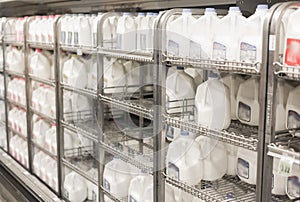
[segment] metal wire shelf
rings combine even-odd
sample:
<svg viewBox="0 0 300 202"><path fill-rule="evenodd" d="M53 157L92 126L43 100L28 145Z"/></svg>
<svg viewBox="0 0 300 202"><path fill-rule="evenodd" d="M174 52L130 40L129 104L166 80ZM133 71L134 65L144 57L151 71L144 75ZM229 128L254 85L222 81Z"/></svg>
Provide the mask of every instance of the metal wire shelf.
<svg viewBox="0 0 300 202"><path fill-rule="evenodd" d="M300 81L300 67L294 66L289 66L279 63L281 62L276 62L272 65L274 65L274 71L275 75L281 78L285 78L286 79Z"/></svg>
<svg viewBox="0 0 300 202"><path fill-rule="evenodd" d="M268 155L279 159L284 156L289 156L294 157L294 163L298 165L300 165L300 153L298 152L292 151L285 148L280 147L280 146L274 144L274 143L269 145L268 146Z"/></svg>
<svg viewBox="0 0 300 202"><path fill-rule="evenodd" d="M67 84L61 83L61 87L65 90L72 92L74 92L81 95L86 96L92 97L92 98L96 99L97 97L97 92L93 90L89 89L82 89L71 86Z"/></svg>
<svg viewBox="0 0 300 202"><path fill-rule="evenodd" d="M24 42L22 41L13 41L5 39L4 38L4 43L7 45L17 46L21 47L24 46Z"/></svg>
<svg viewBox="0 0 300 202"><path fill-rule="evenodd" d="M6 68L5 73L8 75L13 76L21 78L25 78L25 74L23 73L17 72L7 69Z"/></svg>
<svg viewBox="0 0 300 202"><path fill-rule="evenodd" d="M101 186L101 190L104 194L105 195L112 200L116 202L124 202L128 200L127 197L122 199L120 199L115 196L111 193L109 192L101 185L100 188Z"/></svg>
<svg viewBox="0 0 300 202"><path fill-rule="evenodd" d="M76 55L89 54L97 54L97 50L96 48L88 47L71 46L60 45L62 46L60 46L63 51L72 52L78 54Z"/></svg>
<svg viewBox="0 0 300 202"><path fill-rule="evenodd" d="M26 106L22 104L9 99L7 99L7 101L8 103L21 108L25 110L26 110Z"/></svg>
<svg viewBox="0 0 300 202"><path fill-rule="evenodd" d="M228 71L232 73L250 74L259 75L261 70L261 64L257 62L256 63L246 62L229 61L225 60L215 60L205 59L191 58L187 57L185 58L173 56L169 56L165 55L164 58L165 58L163 62L167 64L174 65L186 66L190 66L202 69L216 69L222 71Z"/></svg>
<svg viewBox="0 0 300 202"><path fill-rule="evenodd" d="M16 135L17 135L24 140L27 141L27 137L18 131L14 129L9 126L8 129L9 131Z"/></svg>
<svg viewBox="0 0 300 202"><path fill-rule="evenodd" d="M47 50L52 50L53 52L54 48L54 44L52 43L43 43L39 42L27 41L27 44L32 48Z"/></svg>
<svg viewBox="0 0 300 202"><path fill-rule="evenodd" d="M55 87L55 81L53 80L44 79L39 77L32 74L29 74L28 76L31 80L47 85L53 87Z"/></svg>
<svg viewBox="0 0 300 202"><path fill-rule="evenodd" d="M33 146L37 148L39 150L43 152L47 155L51 157L52 159L57 160L57 156L54 154L50 152L46 149L44 149L46 148L42 146L37 143L36 141L32 140Z"/></svg>
<svg viewBox="0 0 300 202"><path fill-rule="evenodd" d="M115 49L109 49L99 48L98 51L98 53L108 57L118 58L128 60L143 62L150 63L154 63L153 54L151 53L142 52L134 51L127 51Z"/></svg>
<svg viewBox="0 0 300 202"><path fill-rule="evenodd" d="M31 107L30 106L30 111L34 114L46 120L47 122L54 123L56 122L56 119L50 116L40 112L36 110Z"/></svg>

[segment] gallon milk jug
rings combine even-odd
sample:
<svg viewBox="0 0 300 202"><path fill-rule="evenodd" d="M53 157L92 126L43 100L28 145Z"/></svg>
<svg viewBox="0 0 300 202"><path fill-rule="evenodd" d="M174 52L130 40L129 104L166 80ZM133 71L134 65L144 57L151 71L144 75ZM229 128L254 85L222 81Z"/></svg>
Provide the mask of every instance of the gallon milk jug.
<svg viewBox="0 0 300 202"><path fill-rule="evenodd" d="M88 88L93 90L97 90L98 79L97 76L97 58L94 56L92 56L89 62L88 75L88 82L87 86Z"/></svg>
<svg viewBox="0 0 300 202"><path fill-rule="evenodd" d="M199 71L193 68L187 68L185 69L185 73L186 73L194 79L195 88L196 87L198 87L203 81L203 72L201 71Z"/></svg>
<svg viewBox="0 0 300 202"><path fill-rule="evenodd" d="M242 25L246 22L246 18L242 16L242 12L241 14L239 7L230 7L229 10L228 14L221 19L216 23L215 32L213 40L213 56L212 54L213 59L220 59L222 60L226 59L232 61L239 61L239 43L241 32Z"/></svg>
<svg viewBox="0 0 300 202"><path fill-rule="evenodd" d="M51 163L52 158L49 156L45 154L41 161L41 169L40 167L41 176L40 176L43 181L46 182L46 177L47 171L49 167L48 168L50 161Z"/></svg>
<svg viewBox="0 0 300 202"><path fill-rule="evenodd" d="M215 73L211 72L207 81L202 84L198 86L195 100L195 114L198 125L199 124L207 126L210 128L219 130L228 128L230 124L231 119L230 114L230 95L228 87L223 84L219 79L219 76Z"/></svg>
<svg viewBox="0 0 300 202"><path fill-rule="evenodd" d="M290 91L287 102L286 109L286 113L287 120L286 125L288 129L292 129L299 128L300 126L300 105L299 100L300 90L300 86L297 86L296 88L291 91ZM296 133L297 136L300 136L298 135L300 134Z"/></svg>
<svg viewBox="0 0 300 202"><path fill-rule="evenodd" d="M29 163L28 154L28 145L26 141L23 141L21 145L20 159L22 164L23 165L27 168L29 168L29 164L28 161Z"/></svg>
<svg viewBox="0 0 300 202"><path fill-rule="evenodd" d="M66 45L71 46L75 45L74 44L74 33L75 23L79 23L77 21L77 15L75 14L71 14L69 18L68 17L67 25L66 29L67 29L66 41Z"/></svg>
<svg viewBox="0 0 300 202"><path fill-rule="evenodd" d="M134 21L134 17L132 17L130 13L123 13L123 17L119 18L117 26L117 48L123 50L132 51L136 50L136 33L137 29L135 19Z"/></svg>
<svg viewBox="0 0 300 202"><path fill-rule="evenodd" d="M236 74L229 74L225 76L220 80L229 88L230 92L231 110L231 119L233 120L237 120L236 113L236 103L237 95L240 84L244 82L244 78Z"/></svg>
<svg viewBox="0 0 300 202"><path fill-rule="evenodd" d="M286 113L286 106L288 97L290 92L293 88L292 86L285 81L283 80L278 80L277 87L276 97L277 101L276 112L276 116L275 131L284 130L286 129L287 117L288 116L284 116Z"/></svg>
<svg viewBox="0 0 300 202"><path fill-rule="evenodd" d="M236 108L237 106L237 117L242 123L247 124L253 126L258 126L259 124L259 119L260 105L259 100L260 92L260 82L259 77L254 77L254 76L242 83L239 88L237 96L237 103Z"/></svg>
<svg viewBox="0 0 300 202"><path fill-rule="evenodd" d="M299 52L300 48L300 30L297 24L299 22L300 16L300 8L298 8L298 9L290 14L287 18L287 22L286 29L284 30L286 34L285 36L284 59L284 63L289 66L299 66L300 64L300 56Z"/></svg>
<svg viewBox="0 0 300 202"><path fill-rule="evenodd" d="M105 20L103 26L103 47L107 48L111 48L112 49L116 48L117 44L117 39L116 29L117 31L118 18L116 15Z"/></svg>
<svg viewBox="0 0 300 202"><path fill-rule="evenodd" d="M24 65L24 57L23 52L22 50L18 50L16 47L12 47L11 51L7 53L6 64L7 62L7 68L10 70L15 71L21 73L23 73L25 68Z"/></svg>
<svg viewBox="0 0 300 202"><path fill-rule="evenodd" d="M91 46L91 26L88 17L83 15L84 14L79 14L77 18L77 20L78 24L75 24L74 31L74 45L77 46L82 46L86 47Z"/></svg>
<svg viewBox="0 0 300 202"><path fill-rule="evenodd" d="M199 172L203 172L203 176L202 179L204 180L213 181L221 178L226 174L227 168L227 156L226 149L224 143L218 141L204 136L199 136L196 140L199 144L201 149L200 150L200 156L198 156L198 159L201 159L202 166L203 166Z"/></svg>
<svg viewBox="0 0 300 202"><path fill-rule="evenodd" d="M150 185L150 186L153 185L153 177L143 171L142 170L142 175L137 176L132 179L129 186L128 193L128 201L143 202L144 202L143 198L145 190L146 187Z"/></svg>
<svg viewBox="0 0 300 202"><path fill-rule="evenodd" d="M167 139L167 140L172 141L178 138L179 137L182 130L181 128L174 127L167 124L165 126L165 135ZM179 120L181 119L186 122L190 122L193 121L194 117L190 115L191 116L184 116L183 118L175 117L175 119ZM193 135L192 133L191 135Z"/></svg>
<svg viewBox="0 0 300 202"><path fill-rule="evenodd" d="M183 9L182 14L181 16L167 24L167 41L166 43L168 54L176 56L185 57L189 56L190 34L190 30L196 20L192 15L192 13L191 9Z"/></svg>
<svg viewBox="0 0 300 202"><path fill-rule="evenodd" d="M115 157L112 161L106 164L103 175L104 177L103 185L105 190L111 193L118 198L123 198L127 196L128 192L128 188L130 184L130 182L132 178L131 173L131 169L129 165L117 157ZM105 197L105 202L112 202L112 200L107 197Z"/></svg>
<svg viewBox="0 0 300 202"><path fill-rule="evenodd" d="M136 41L137 46L137 50L141 50L141 43L140 45L141 40L142 26L142 18L143 20L146 16L145 13L139 12L137 17L135 17L135 21L137 29L137 43Z"/></svg>
<svg viewBox="0 0 300 202"><path fill-rule="evenodd" d="M193 111L193 107L194 103L193 99L195 98L195 91L194 80L189 75L184 72L184 68L182 67L177 67L177 68L176 72L167 77L166 84L166 100L167 104L166 108L168 113L180 113L184 111L182 110Z"/></svg>
<svg viewBox="0 0 300 202"><path fill-rule="evenodd" d="M33 138L36 142L38 144L43 147L44 147L45 143L45 131L49 130L50 129L50 125L47 123L41 118L40 119L40 120L34 123L33 130Z"/></svg>
<svg viewBox="0 0 300 202"><path fill-rule="evenodd" d="M87 186L84 178L82 177L78 174L73 171L65 177L64 186L64 195L69 201L76 202L82 202L86 200L87 196Z"/></svg>
<svg viewBox="0 0 300 202"><path fill-rule="evenodd" d="M128 61L124 63L123 63L126 73L126 79L125 77L127 84L128 88L126 90L127 93L133 93L137 91L141 85L140 84L140 68L144 68L140 66L140 64L134 61Z"/></svg>
<svg viewBox="0 0 300 202"><path fill-rule="evenodd" d="M278 173L279 172L278 167L279 169L279 163L280 159L278 158L273 158L273 169L272 186L272 194L279 195L285 195L286 193L286 185L287 177Z"/></svg>
<svg viewBox="0 0 300 202"><path fill-rule="evenodd" d="M85 64L79 59L77 55L72 55L72 57L64 63L63 68L63 82L74 87L79 88L85 88L87 84L87 70Z"/></svg>
<svg viewBox="0 0 300 202"><path fill-rule="evenodd" d="M236 175L237 173L236 174L237 162L237 154L238 146L237 146L230 144L225 143L225 145L227 153L227 170L226 174L229 175Z"/></svg>
<svg viewBox="0 0 300 202"><path fill-rule="evenodd" d="M87 199L93 201L93 202L97 202L98 200L98 186L94 184L91 182L87 181L88 190L88 194ZM89 176L93 178L94 179L98 180L98 170L95 168L90 169L88 172L87 172Z"/></svg>
<svg viewBox="0 0 300 202"><path fill-rule="evenodd" d="M0 147L5 149L6 151L7 147L7 142L6 131L5 126L1 126L0 129Z"/></svg>
<svg viewBox="0 0 300 202"><path fill-rule="evenodd" d="M292 175L287 178L286 187L286 193L290 199L299 199L295 201L299 201L300 195L300 169L299 165L294 163L292 167Z"/></svg>
<svg viewBox="0 0 300 202"><path fill-rule="evenodd" d="M212 39L213 41L213 36L216 24L219 20L219 18L214 8L206 8L205 11L204 15L199 18L191 25L191 29L190 38L191 38L190 45L190 51L189 56L195 58L202 58L207 59L211 58L212 54L213 46Z"/></svg>
<svg viewBox="0 0 300 202"><path fill-rule="evenodd" d="M90 19L91 29L91 35L92 47L94 48L98 46L98 41L97 37L99 36L97 36L98 30L98 21L100 20L101 16L104 13L100 12L99 12L97 16L97 14L93 14Z"/></svg>
<svg viewBox="0 0 300 202"><path fill-rule="evenodd" d="M45 148L50 152L54 154L56 154L56 146L52 150L52 145L57 144L56 139L56 124L52 124L51 128L46 131L45 134Z"/></svg>
<svg viewBox="0 0 300 202"><path fill-rule="evenodd" d="M240 179L245 182L249 184L254 185L256 184L256 180L257 164L257 152L255 151L253 151L239 147L237 153L237 173Z"/></svg>
<svg viewBox="0 0 300 202"><path fill-rule="evenodd" d="M38 176L41 176L41 170L40 172L41 166L41 161L44 157L44 153L40 151L41 152L39 152L34 155L33 164L34 173Z"/></svg>
<svg viewBox="0 0 300 202"><path fill-rule="evenodd" d="M48 164L48 168L50 169L47 170L46 179L46 183L48 183L56 192L58 189L58 183L57 166L57 162L54 160L53 160Z"/></svg>
<svg viewBox="0 0 300 202"><path fill-rule="evenodd" d="M49 61L45 55L43 54L41 49L36 49L36 50L33 56L31 57L30 62L29 69L30 73L31 73L39 77L47 79L50 79L51 73L51 65Z"/></svg>
<svg viewBox="0 0 300 202"><path fill-rule="evenodd" d="M147 17L142 18L141 22L141 26L139 26L140 30L140 32L138 32L137 39L137 48L138 50L149 51L153 51L154 35L154 27L155 17L154 13L150 13L148 12L146 16Z"/></svg>
<svg viewBox="0 0 300 202"><path fill-rule="evenodd" d="M105 60L104 58L104 93L120 93L124 92L124 86L126 86L126 80L124 79L124 75L126 75L125 69L123 65L121 60L117 60L111 59L110 60L106 58Z"/></svg>
<svg viewBox="0 0 300 202"><path fill-rule="evenodd" d="M199 143L195 141L193 137L191 137L187 131L181 131L181 136L171 143L168 148L166 164L168 177L169 176L174 178L185 182L190 185L196 185L202 180L203 176L203 162L200 161L201 152Z"/></svg>
<svg viewBox="0 0 300 202"><path fill-rule="evenodd" d="M243 28L242 27L243 33L241 36L240 47L240 61L251 62L262 62L262 55L263 33L263 29L264 19L268 10L268 5L257 5L256 12L246 20L246 22Z"/></svg>
<svg viewBox="0 0 300 202"><path fill-rule="evenodd" d="M60 42L62 45L66 45L67 43L67 38L68 32L67 28L69 23L69 21L71 17L71 15L69 14L67 14L61 18L60 23Z"/></svg>

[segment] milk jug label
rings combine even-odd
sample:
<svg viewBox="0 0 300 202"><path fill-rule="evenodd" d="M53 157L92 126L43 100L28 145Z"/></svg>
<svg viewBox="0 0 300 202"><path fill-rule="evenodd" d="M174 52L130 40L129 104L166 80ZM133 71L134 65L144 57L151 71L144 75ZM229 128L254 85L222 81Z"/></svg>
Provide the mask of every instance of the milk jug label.
<svg viewBox="0 0 300 202"><path fill-rule="evenodd" d="M238 160L237 171L239 176L245 178L245 179L249 179L249 162L245 161L244 159L238 158Z"/></svg>
<svg viewBox="0 0 300 202"><path fill-rule="evenodd" d="M147 41L146 43L147 39L147 35L145 34L140 34L140 48L141 50L145 50L149 47L147 47Z"/></svg>
<svg viewBox="0 0 300 202"><path fill-rule="evenodd" d="M130 195L129 198L129 202L137 202L137 200L133 197Z"/></svg>
<svg viewBox="0 0 300 202"><path fill-rule="evenodd" d="M257 50L256 46L254 46L250 44L243 42L242 42L240 46L240 60L243 61L248 61L255 62L256 60L256 56Z"/></svg>
<svg viewBox="0 0 300 202"><path fill-rule="evenodd" d="M193 41L190 41L190 49L189 56L193 58L200 58L201 56L201 45Z"/></svg>
<svg viewBox="0 0 300 202"><path fill-rule="evenodd" d="M166 127L166 137L170 138L171 139L175 138L174 137L174 128L168 125L164 126Z"/></svg>
<svg viewBox="0 0 300 202"><path fill-rule="evenodd" d="M77 45L79 44L79 33L78 32L74 32L74 44Z"/></svg>
<svg viewBox="0 0 300 202"><path fill-rule="evenodd" d="M220 43L216 42L214 42L213 45L213 58L220 59L226 59L226 46Z"/></svg>
<svg viewBox="0 0 300 202"><path fill-rule="evenodd" d="M173 55L178 56L179 54L179 44L172 40L169 40L168 43L168 53Z"/></svg>
<svg viewBox="0 0 300 202"><path fill-rule="evenodd" d="M72 36L73 38L72 34L73 36L72 32L68 32L68 43L69 45L72 44Z"/></svg>
<svg viewBox="0 0 300 202"><path fill-rule="evenodd" d="M179 177L179 168L174 164L169 162L168 176L169 176L175 179L179 179L180 175Z"/></svg>
<svg viewBox="0 0 300 202"><path fill-rule="evenodd" d="M285 59L285 64L286 64L290 66L300 66L300 39L298 39L288 38L286 42Z"/></svg>
<svg viewBox="0 0 300 202"><path fill-rule="evenodd" d="M290 176L289 178L288 176L287 185L287 194L292 198L299 198L300 194L300 186L299 177L297 176Z"/></svg>
<svg viewBox="0 0 300 202"><path fill-rule="evenodd" d="M110 191L110 184L105 178L104 180L104 187L109 193Z"/></svg>
<svg viewBox="0 0 300 202"><path fill-rule="evenodd" d="M287 119L288 117L287 121L288 119L288 124L287 124L289 129L295 128L299 128L300 126L300 115L296 112L292 110L289 110L288 113L288 115Z"/></svg>
<svg viewBox="0 0 300 202"><path fill-rule="evenodd" d="M288 156L287 154L283 154L283 155L280 159L278 166L278 174L284 176L290 176L292 174L292 170L294 161L294 156Z"/></svg>
<svg viewBox="0 0 300 202"><path fill-rule="evenodd" d="M238 111L238 115L241 120L248 122L250 122L251 118L251 110L250 106L247 105L241 102L239 102Z"/></svg>

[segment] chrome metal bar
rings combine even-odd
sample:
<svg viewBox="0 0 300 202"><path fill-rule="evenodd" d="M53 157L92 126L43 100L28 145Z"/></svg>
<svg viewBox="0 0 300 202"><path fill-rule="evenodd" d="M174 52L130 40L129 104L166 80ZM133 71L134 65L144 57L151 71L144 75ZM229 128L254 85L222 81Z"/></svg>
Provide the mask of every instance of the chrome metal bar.
<svg viewBox="0 0 300 202"><path fill-rule="evenodd" d="M55 47L55 44L49 43L45 43L29 41L27 39L27 43L30 48L40 49L54 51Z"/></svg>
<svg viewBox="0 0 300 202"><path fill-rule="evenodd" d="M31 107L30 106L30 110L33 114L37 115L42 118L46 120L47 122L52 123L56 123L56 119L48 115L42 113L36 110Z"/></svg>
<svg viewBox="0 0 300 202"><path fill-rule="evenodd" d="M30 73L29 72L28 76L31 80L47 85L53 87L55 87L55 80L52 80L44 79Z"/></svg>
<svg viewBox="0 0 300 202"><path fill-rule="evenodd" d="M91 97L95 99L97 98L97 95L95 91L87 89L80 89L66 84L62 83L61 84L62 89L73 92L77 93L82 95Z"/></svg>
<svg viewBox="0 0 300 202"><path fill-rule="evenodd" d="M7 99L7 101L8 103L18 107L22 108L26 110L28 108L26 106L22 104L9 99Z"/></svg>
<svg viewBox="0 0 300 202"><path fill-rule="evenodd" d="M23 73L16 72L8 69L5 70L7 71L5 71L7 75L13 76L21 78L25 78L25 74Z"/></svg>
<svg viewBox="0 0 300 202"><path fill-rule="evenodd" d="M35 147L39 150L43 152L47 155L51 157L52 159L57 160L57 155L54 154L50 152L46 149L45 148L44 146L38 144L36 141L32 140L31 142L32 142L33 147Z"/></svg>
<svg viewBox="0 0 300 202"><path fill-rule="evenodd" d="M59 45L61 50L69 52L71 52L78 55L87 54L97 54L97 50L95 48L89 47L79 47Z"/></svg>

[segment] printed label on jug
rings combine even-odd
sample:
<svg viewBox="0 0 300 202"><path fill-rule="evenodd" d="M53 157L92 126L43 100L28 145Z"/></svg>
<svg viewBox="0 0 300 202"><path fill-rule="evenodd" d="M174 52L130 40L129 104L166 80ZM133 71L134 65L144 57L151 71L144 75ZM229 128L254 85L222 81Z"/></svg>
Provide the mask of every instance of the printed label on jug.
<svg viewBox="0 0 300 202"><path fill-rule="evenodd" d="M257 50L256 46L254 46L250 44L243 42L240 44L240 60L243 61L248 61L255 62L257 58L256 59L257 53L256 55L257 51Z"/></svg>
<svg viewBox="0 0 300 202"><path fill-rule="evenodd" d="M96 202L98 197L94 190L92 192L92 201L95 202Z"/></svg>
<svg viewBox="0 0 300 202"><path fill-rule="evenodd" d="M168 164L168 176L169 176L175 179L179 179L180 175L179 177L179 168L174 164L170 162Z"/></svg>
<svg viewBox="0 0 300 202"><path fill-rule="evenodd" d="M179 54L179 44L172 40L169 40L168 43L168 53L172 55L178 56Z"/></svg>
<svg viewBox="0 0 300 202"><path fill-rule="evenodd" d="M172 139L174 138L174 128L172 126L166 125L165 124L166 136L167 138Z"/></svg>
<svg viewBox="0 0 300 202"><path fill-rule="evenodd" d="M137 201L134 197L130 195L129 198L129 202L137 202Z"/></svg>
<svg viewBox="0 0 300 202"><path fill-rule="evenodd" d="M290 176L292 174L292 170L294 161L294 156L288 156L287 154L283 154L280 159L278 166L278 174L284 176Z"/></svg>
<svg viewBox="0 0 300 202"><path fill-rule="evenodd" d="M295 198L299 198L300 196L300 186L299 177L297 176L290 176L289 178L288 176L287 185L287 193L290 197L290 198L294 199Z"/></svg>
<svg viewBox="0 0 300 202"><path fill-rule="evenodd" d="M72 44L73 33L72 32L68 32L68 43L69 45Z"/></svg>
<svg viewBox="0 0 300 202"><path fill-rule="evenodd" d="M105 178L104 181L104 189L108 191L109 193L110 191L110 185L109 180L108 182Z"/></svg>
<svg viewBox="0 0 300 202"><path fill-rule="evenodd" d="M64 197L67 199L69 199L69 193L66 189L64 192Z"/></svg>
<svg viewBox="0 0 300 202"><path fill-rule="evenodd" d="M286 64L290 66L300 66L300 53L299 55L300 49L300 39L298 39L288 38L286 42L285 59L285 64Z"/></svg>
<svg viewBox="0 0 300 202"><path fill-rule="evenodd" d="M250 122L251 118L251 110L250 106L247 105L241 102L239 102L238 111L238 115L239 119L247 122Z"/></svg>
<svg viewBox="0 0 300 202"><path fill-rule="evenodd" d="M224 59L222 60L226 59L226 46L217 42L214 42L213 45L213 58L218 59Z"/></svg>
<svg viewBox="0 0 300 202"><path fill-rule="evenodd" d="M142 50L146 50L148 48L147 45L147 35L145 34L140 34L140 49Z"/></svg>
<svg viewBox="0 0 300 202"><path fill-rule="evenodd" d="M300 115L296 112L292 110L289 110L288 113L288 118L287 116L288 123L288 125L287 123L289 129L295 129L300 127Z"/></svg>
<svg viewBox="0 0 300 202"><path fill-rule="evenodd" d="M245 178L245 179L249 179L249 162L245 161L244 159L238 158L237 172L239 176Z"/></svg>
<svg viewBox="0 0 300 202"><path fill-rule="evenodd" d="M79 33L78 32L74 32L74 44L77 45L79 44Z"/></svg>
<svg viewBox="0 0 300 202"><path fill-rule="evenodd" d="M201 46L200 44L193 41L190 41L190 49L189 56L193 58L201 58Z"/></svg>

